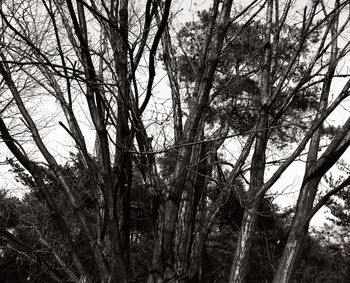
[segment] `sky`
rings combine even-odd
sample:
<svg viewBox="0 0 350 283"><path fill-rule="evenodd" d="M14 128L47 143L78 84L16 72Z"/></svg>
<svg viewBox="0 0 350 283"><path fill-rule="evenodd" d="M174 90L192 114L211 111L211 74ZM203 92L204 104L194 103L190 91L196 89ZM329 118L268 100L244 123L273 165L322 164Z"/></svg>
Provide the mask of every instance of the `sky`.
<svg viewBox="0 0 350 283"><path fill-rule="evenodd" d="M304 161L301 160L293 163L274 186L270 193L278 194L275 200L276 203L283 207L296 204L297 194L303 177ZM168 112L170 105L169 85L165 75L164 71L159 70L156 79L156 86L151 103L153 103L148 109L147 115L149 115L150 122L159 117L157 113L162 112ZM192 20L196 17L196 13L211 6L212 1L199 1L178 0L174 1L173 15L176 15L173 21L173 25L177 27L181 26L187 21ZM53 126L45 128L46 134L46 140L51 150L55 156L63 162L68 151L72 149L71 145L72 141L68 134L64 131L62 127ZM4 187L11 190L12 194L19 195L24 187L15 182L12 174L8 172L9 167L4 165L0 167L1 179ZM54 101L43 101L38 111L42 111L51 113L53 125L57 125L61 117L57 115L59 106ZM345 103L326 121L336 124L342 124L349 115L349 103ZM91 135L89 139L90 148L94 142L94 136L92 135L91 126L84 117L84 108L80 112L83 129L87 136ZM332 92L336 96L346 79L337 79L332 86ZM319 225L324 221L325 211L323 210L318 213L312 221L312 225ZM11 157L7 150L3 149L0 153L0 162L4 161L6 157ZM343 68L338 72L347 72L350 62L347 57L344 61ZM273 173L274 168L268 167L265 173L267 177ZM232 152L237 145L233 144L226 147ZM154 143L159 142L159 147L162 147L162 138L158 141L154 139ZM247 1L235 1L235 3L246 5ZM297 6L306 2L304 1L297 1ZM30 150L31 145L27 143L26 147ZM327 185L323 182L320 187L324 187ZM62 148L67 151L62 153ZM346 156L350 155L348 150ZM334 174L339 173L335 171Z"/></svg>

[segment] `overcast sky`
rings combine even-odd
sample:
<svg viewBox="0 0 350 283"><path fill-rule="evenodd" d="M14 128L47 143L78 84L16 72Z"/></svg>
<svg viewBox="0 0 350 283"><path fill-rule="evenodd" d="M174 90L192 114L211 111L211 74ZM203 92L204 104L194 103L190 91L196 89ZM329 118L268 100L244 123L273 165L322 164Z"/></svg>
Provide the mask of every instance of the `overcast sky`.
<svg viewBox="0 0 350 283"><path fill-rule="evenodd" d="M283 174L281 178L272 189L274 193L278 192L280 193L275 202L283 206L294 205L296 201L297 195L303 177L304 163L302 160L292 164L288 170ZM148 108L148 114L151 121L156 118L156 112L167 112L170 105L170 92L164 71L158 70L155 92L154 90L153 106ZM212 1L199 1L175 0L173 8L173 13L177 15L172 22L176 26L180 26L185 22L196 18L197 12L208 8L212 5ZM48 133L47 138L50 148L56 157L65 156L67 152L71 150L71 139L61 127L57 126L52 129L51 133ZM7 172L10 167L2 165L0 168L2 186L9 188L16 194L23 188L14 181L12 174ZM349 103L345 103L328 119L328 123L341 124L346 120L349 115L348 109L350 109ZM48 102L42 103L43 111L51 111L55 114L58 110L58 105L52 102ZM336 96L346 79L337 79L332 86L332 93ZM319 212L311 223L315 224L319 224L324 218L323 212ZM349 61L347 56L342 67L338 71L343 73L348 71ZM4 161L6 157L12 156L4 148L0 153L0 161ZM87 123L83 124L84 132L88 133L91 126ZM274 168L267 168L266 175L268 176L273 173ZM248 1L235 1L235 3L247 5ZM94 135L90 136L90 146L93 146ZM60 118L57 115L53 122L57 125ZM297 1L297 7L302 3L305 4L305 1ZM67 151L62 153L62 148ZM82 116L85 111L81 111ZM81 121L85 120L81 116ZM346 155L349 156L349 150ZM159 146L162 146L161 141ZM322 186L325 185L323 181Z"/></svg>

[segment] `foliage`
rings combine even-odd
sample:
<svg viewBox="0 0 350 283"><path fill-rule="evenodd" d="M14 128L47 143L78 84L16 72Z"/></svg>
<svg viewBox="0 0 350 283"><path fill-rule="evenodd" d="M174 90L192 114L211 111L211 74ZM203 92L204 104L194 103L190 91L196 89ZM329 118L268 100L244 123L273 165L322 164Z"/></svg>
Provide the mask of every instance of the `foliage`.
<svg viewBox="0 0 350 283"><path fill-rule="evenodd" d="M312 236L308 236L303 252L301 263L296 272L294 282L345 282L349 281L349 265L348 254L344 252L344 251L339 243L335 243L330 238L330 229L326 227L320 231L313 231Z"/></svg>
<svg viewBox="0 0 350 283"><path fill-rule="evenodd" d="M236 23L230 25L225 38L226 45L221 55L214 80L210 106L206 110L206 122L211 126L227 121L233 130L244 135L245 132L251 130L259 116L261 87L259 73L263 66L265 25L259 21L253 21L245 25ZM185 100L190 106L192 98L191 86L196 80L195 73L201 55L201 51L210 25L211 10L198 12L198 20L185 23L184 27L177 33L178 49L177 62L180 74L180 82L186 86ZM298 135L294 135L300 127L305 129L310 121L305 114L309 114L315 112L319 95L319 90L316 86L297 93L293 99L291 104L281 121L273 139L275 143L283 144L295 140ZM279 44L276 51L278 69L274 70L277 83L283 69L296 51L300 31L296 26L284 25ZM290 80L294 85L305 74L307 61L303 58L296 67ZM286 94L291 90L287 87L274 103L271 115L277 115L279 108L286 98ZM316 28L308 42L315 44L319 39L320 29ZM312 52L306 43L301 52L301 57L305 58Z"/></svg>

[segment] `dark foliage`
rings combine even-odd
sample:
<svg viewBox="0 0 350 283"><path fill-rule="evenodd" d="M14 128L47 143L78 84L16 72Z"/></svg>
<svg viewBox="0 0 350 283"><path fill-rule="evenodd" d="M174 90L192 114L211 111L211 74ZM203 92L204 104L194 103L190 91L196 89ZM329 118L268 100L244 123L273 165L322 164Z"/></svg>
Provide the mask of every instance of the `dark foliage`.
<svg viewBox="0 0 350 283"><path fill-rule="evenodd" d="M222 121L227 121L231 129L239 133L243 133L251 129L259 117L261 87L259 81L260 73L263 67L264 45L264 34L265 26L258 21L254 21L245 26L235 23L230 26L225 39L226 44L219 61L218 68L213 84L213 89L211 97L212 102L206 112L206 121L209 125L222 124ZM211 11L203 11L198 14L199 21L187 22L177 35L178 43L177 62L182 83L186 87L185 101L190 105L193 98L192 87L196 79L195 73L203 45L209 28ZM305 129L309 120L305 114L315 111L320 90L316 88L308 88L307 90L297 93L292 99L288 108L273 135L272 140L281 144L295 140L299 131ZM275 69L273 74L275 78L273 84L278 85L278 79L282 74L284 68L297 47L299 31L293 26L285 25L281 34L280 42L276 51L279 67ZM289 91L288 87L280 92L273 104L271 115L271 120L278 114ZM297 83L304 74L306 67L306 62L301 61L297 64L290 82ZM316 29L310 38L310 42L317 42L320 30ZM301 49L305 59L310 51L306 45Z"/></svg>

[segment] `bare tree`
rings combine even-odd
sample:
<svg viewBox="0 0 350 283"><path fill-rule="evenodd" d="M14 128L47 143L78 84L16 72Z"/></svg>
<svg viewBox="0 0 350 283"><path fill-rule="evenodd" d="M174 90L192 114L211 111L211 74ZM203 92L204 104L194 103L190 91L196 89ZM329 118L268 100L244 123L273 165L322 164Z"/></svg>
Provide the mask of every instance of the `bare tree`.
<svg viewBox="0 0 350 283"><path fill-rule="evenodd" d="M166 26L171 1L157 2L147 1L139 23L144 25L140 31L140 37L133 38L133 43L128 39L132 30L129 18L130 5L128 1L90 1L46 1L2 3L1 12L2 23L1 60L1 75L26 126L32 135L32 139L45 160L45 168L25 153L9 131L5 121L1 118L1 128L2 138L15 157L32 176L41 191L65 242L64 243L74 263L74 270L69 273L89 282L128 282L128 250L130 234L130 194L132 178L131 156L130 152L133 148L133 136L143 130L140 118L149 101L154 79L155 57L161 36ZM97 223L91 223L83 209L79 198L67 180L58 161L49 150L23 98L28 89L15 83L14 68L48 94L57 99L68 124L60 122L61 126L67 131L85 161L86 169L89 173L91 183L95 185L95 195L99 210ZM97 275L90 274L76 250L67 223L58 210L45 184L43 169L48 169L57 179L66 193L69 201L80 221L79 229L83 230L89 242L90 252L98 271ZM85 98L86 109L96 134L97 161L88 149L86 140L77 117L76 108L79 107L76 100L79 96ZM139 104L139 93L136 74L141 58L149 53L149 77L145 99ZM158 25L153 26L155 10L162 13L161 20ZM143 141L139 139L141 146L148 146ZM150 51L144 48L151 43Z"/></svg>
<svg viewBox="0 0 350 283"><path fill-rule="evenodd" d="M196 39L194 48L187 48L181 40L180 31L172 27L171 21L176 15L171 12L172 1L84 0L1 1L0 73L4 99L0 100L0 137L14 157L30 175L36 188L42 196L62 240L67 257L63 256L31 219L30 225L36 232L40 245L51 251L55 261L64 271L65 279L75 282L130 282L131 245L137 243L138 232L132 233L132 196L136 176L142 176L144 189L150 197L152 204L153 245L147 276L148 282L197 282L206 278L205 261L206 243L215 230L219 213L229 197L236 196L244 210L244 214L230 272L229 282L245 282L249 267L249 259L262 203L268 191L310 142L304 178L288 241L273 282L289 282L297 263L310 220L317 210L334 194L348 185L348 180L325 195L318 204L313 205L320 179L335 163L349 146L349 120L340 128L322 155L318 157L321 141L322 125L327 118L349 95L350 80L332 103L328 103L331 86L340 62L349 51L349 42L339 48L339 38L345 33L349 18L342 17L349 1L337 1L331 10L326 9L322 1L313 1L303 9L298 20L290 20L296 9L292 1L254 0L242 7L235 7L232 0L213 0L210 10L201 15L205 20L198 35L187 32ZM81 158L84 171L94 199L94 218L87 212L83 198L72 183L59 157L55 156L40 121L47 121L51 118L62 129ZM157 72L162 71L159 67L159 52L169 83L168 95L171 106L166 115L172 126L164 128L164 148L153 149L152 137L158 135L148 120L148 111L155 96ZM266 179L266 168L271 160L269 146L287 141L296 146L286 158L277 162L271 177ZM72 228L71 219L60 210L50 187L53 178L63 190L69 206L77 220ZM49 117L34 111L33 106L41 96L56 102L59 117ZM162 154L171 155L173 170L167 184L158 173ZM0 229L0 233L27 254L35 254L33 248L5 229ZM229 142L240 151L233 164L219 155L226 150L223 145ZM89 265L77 246L76 231L84 235ZM18 128L23 128L38 153L30 155ZM255 42L249 44L250 51L238 43L253 28ZM309 94L318 107L297 109L298 99L307 104ZM316 114L299 128L298 122L310 114ZM288 127L300 133L288 140ZM235 116L233 111L219 111L231 107L244 114ZM246 178L246 187L237 185L237 181ZM60 281L56 274L52 274L53 280ZM217 112L215 119L211 119L212 112ZM183 69L191 74L187 78Z"/></svg>

